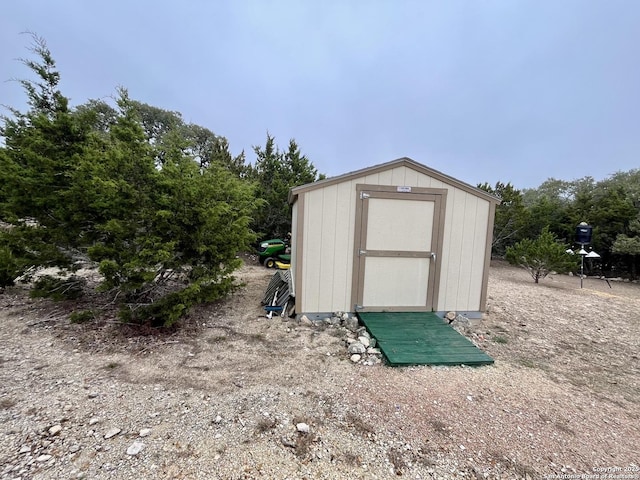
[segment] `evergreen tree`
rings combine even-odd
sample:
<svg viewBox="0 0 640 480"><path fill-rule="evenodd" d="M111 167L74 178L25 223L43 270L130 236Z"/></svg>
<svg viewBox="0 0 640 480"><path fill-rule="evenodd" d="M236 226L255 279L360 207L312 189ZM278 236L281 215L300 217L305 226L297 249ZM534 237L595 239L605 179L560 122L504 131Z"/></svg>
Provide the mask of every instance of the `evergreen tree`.
<svg viewBox="0 0 640 480"><path fill-rule="evenodd" d="M254 230L264 236L284 238L287 233L291 231L291 210L288 200L289 190L293 187L323 179L325 175L318 175L317 170L306 156L302 155L296 141L291 139L286 152L281 152L275 143L275 138L268 134L264 149L255 145L254 150L257 158L255 165L248 176L257 183L257 197L265 202L257 213L253 225Z"/></svg>
<svg viewBox="0 0 640 480"><path fill-rule="evenodd" d="M528 223L528 218L527 211L524 205L521 192L513 187L510 183L505 184L501 182L496 182L495 187L491 187L487 182L477 187L500 198L501 202L496 208L494 223L493 239L492 244L492 255L500 257L504 256L507 247L511 246L519 240Z"/></svg>
<svg viewBox="0 0 640 480"><path fill-rule="evenodd" d="M535 283L539 283L539 279L544 278L552 271L559 273L566 273L576 266L576 262L574 258L566 252L568 247L558 242L556 237L546 226L540 235L534 240L527 238L522 240L506 250L506 258L510 263L521 267L527 270L533 278Z"/></svg>
<svg viewBox="0 0 640 480"><path fill-rule="evenodd" d="M0 153L0 285L8 285L29 268L56 266L73 270L88 259L97 263L104 280L102 286L120 306L123 320L154 325L172 325L195 304L220 298L234 287L233 272L240 264L237 253L249 248L255 237L249 226L256 203L252 184L241 179L220 162L199 163L188 153L193 151L193 141L180 129L179 116L152 108L143 108L122 90L117 101L117 109L107 108L103 102L91 102L72 112L68 107L68 101L57 89L59 76L45 42L35 37L35 51L40 60L24 62L37 75L39 83L23 82L30 107L27 113L12 111L13 118L5 118L2 132L6 142ZM77 282L60 279L47 279L36 286L39 293L61 297L62 287L67 297L81 293Z"/></svg>

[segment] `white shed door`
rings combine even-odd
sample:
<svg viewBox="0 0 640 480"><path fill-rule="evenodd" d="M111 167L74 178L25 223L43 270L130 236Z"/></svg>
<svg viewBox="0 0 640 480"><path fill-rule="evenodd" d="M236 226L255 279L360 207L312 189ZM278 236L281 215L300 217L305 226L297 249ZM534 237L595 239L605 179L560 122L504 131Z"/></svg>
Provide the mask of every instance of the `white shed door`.
<svg viewBox="0 0 640 480"><path fill-rule="evenodd" d="M363 311L397 310L408 311L432 310L434 306L435 271L439 261L440 195L373 191L362 191L358 197L362 203L357 220L360 224L356 235L358 262L354 274L358 275L357 308Z"/></svg>

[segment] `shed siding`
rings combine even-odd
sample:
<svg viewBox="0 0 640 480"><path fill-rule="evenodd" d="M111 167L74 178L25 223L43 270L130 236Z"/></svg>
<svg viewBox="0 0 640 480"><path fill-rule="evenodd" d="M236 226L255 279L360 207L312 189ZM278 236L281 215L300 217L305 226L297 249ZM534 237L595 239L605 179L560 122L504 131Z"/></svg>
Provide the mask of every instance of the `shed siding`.
<svg viewBox="0 0 640 480"><path fill-rule="evenodd" d="M357 184L406 186L432 188L443 188L448 190L444 228L443 256L437 310L479 311L481 307L482 284L485 265L485 252L490 205L488 201L406 166L398 166L390 169L300 193L304 196L302 223L294 216L294 229L303 228L301 257L304 261L301 270L301 292L296 292L297 310L302 313L341 311L352 311L351 298ZM298 258L294 249L293 260Z"/></svg>
<svg viewBox="0 0 640 480"><path fill-rule="evenodd" d="M298 239L302 240L302 234L303 230L298 224L298 204L292 208L292 234L295 233L297 234L298 238L292 238L291 243L291 256L292 268L291 272L292 278L292 293L295 298L296 292L296 281L298 281L298 272L296 272L295 268L298 264L296 261L299 246L299 241Z"/></svg>

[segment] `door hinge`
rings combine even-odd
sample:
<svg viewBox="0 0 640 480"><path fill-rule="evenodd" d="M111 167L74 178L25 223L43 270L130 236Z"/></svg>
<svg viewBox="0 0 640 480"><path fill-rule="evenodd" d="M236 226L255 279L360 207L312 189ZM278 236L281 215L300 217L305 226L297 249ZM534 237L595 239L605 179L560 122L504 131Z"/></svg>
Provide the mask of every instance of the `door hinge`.
<svg viewBox="0 0 640 480"><path fill-rule="evenodd" d="M361 191L360 194L360 198L361 200L370 198L370 194L369 194L365 192Z"/></svg>
<svg viewBox="0 0 640 480"><path fill-rule="evenodd" d="M365 251L367 250L359 250L359 256L365 256L367 252Z"/></svg>
<svg viewBox="0 0 640 480"><path fill-rule="evenodd" d="M354 307L354 311L357 311L362 309L364 307L361 305L355 304Z"/></svg>

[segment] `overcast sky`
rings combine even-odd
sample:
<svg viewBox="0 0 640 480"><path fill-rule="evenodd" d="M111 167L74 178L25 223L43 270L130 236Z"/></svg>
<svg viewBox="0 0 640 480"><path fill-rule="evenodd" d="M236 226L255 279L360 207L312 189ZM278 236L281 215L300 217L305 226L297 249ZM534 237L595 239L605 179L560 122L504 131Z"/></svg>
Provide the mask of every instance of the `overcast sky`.
<svg viewBox="0 0 640 480"><path fill-rule="evenodd" d="M99 2L84 0L8 0L1 3L0 26L0 103L23 107L24 97L17 83L4 81L29 74L15 58L27 56L30 39L19 32L30 30L45 38L62 74L61 90L75 105L114 94L117 86L127 87L132 98L162 108L181 112L186 121L196 123L228 138L233 154L245 150L253 162L252 145L263 145L268 130L283 149L293 137L320 172L333 176L405 156L474 185L480 182L511 182L518 188L536 187L549 177L570 180L589 175L599 179L640 166L640 1L590 0L475 1L343 0L254 1L212 0L114 0Z"/></svg>

